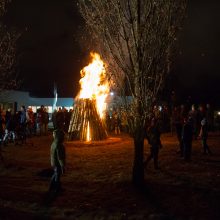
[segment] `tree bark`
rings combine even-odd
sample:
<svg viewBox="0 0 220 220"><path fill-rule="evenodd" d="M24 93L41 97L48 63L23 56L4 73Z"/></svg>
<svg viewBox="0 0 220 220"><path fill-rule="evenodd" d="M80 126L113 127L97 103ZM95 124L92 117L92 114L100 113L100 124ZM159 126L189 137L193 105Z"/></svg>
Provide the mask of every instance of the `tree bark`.
<svg viewBox="0 0 220 220"><path fill-rule="evenodd" d="M132 181L135 186L139 187L143 186L144 182L144 168L143 164L144 154L144 129L140 128L137 128L135 133L134 140L134 157L133 172Z"/></svg>

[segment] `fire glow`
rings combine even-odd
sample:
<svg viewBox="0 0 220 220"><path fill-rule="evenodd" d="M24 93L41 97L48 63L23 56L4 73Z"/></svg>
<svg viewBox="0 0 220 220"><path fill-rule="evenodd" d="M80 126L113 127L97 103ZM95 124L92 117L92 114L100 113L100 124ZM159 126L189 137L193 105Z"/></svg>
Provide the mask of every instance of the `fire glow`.
<svg viewBox="0 0 220 220"><path fill-rule="evenodd" d="M73 109L73 117L72 115L70 130L78 132L78 136L80 140L84 140L88 141L99 140L105 139L107 137L107 133L103 122L104 116L106 109L106 105L105 101L110 91L108 81L106 75L106 71L104 62L101 59L99 54L95 53L90 53L91 58L91 62L80 71L81 77L79 82L81 87L80 91L77 97L76 96L77 103Z"/></svg>
<svg viewBox="0 0 220 220"><path fill-rule="evenodd" d="M90 64L82 69L80 72L82 78L80 80L81 89L79 95L78 99L88 99L95 100L96 102L96 107L101 119L103 119L104 113L106 109L106 105L105 100L109 92L109 87L108 82L106 79L106 71L104 63L101 59L99 54L95 53L90 53L92 60Z"/></svg>

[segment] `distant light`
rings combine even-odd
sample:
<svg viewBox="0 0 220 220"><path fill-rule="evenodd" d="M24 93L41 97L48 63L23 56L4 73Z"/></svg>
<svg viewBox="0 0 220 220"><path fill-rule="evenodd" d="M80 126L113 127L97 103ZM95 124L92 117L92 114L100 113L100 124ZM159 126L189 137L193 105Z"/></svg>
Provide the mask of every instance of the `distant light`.
<svg viewBox="0 0 220 220"><path fill-rule="evenodd" d="M220 115L220 111L216 114Z"/></svg>
<svg viewBox="0 0 220 220"><path fill-rule="evenodd" d="M110 95L113 96L114 94L114 92L110 92Z"/></svg>

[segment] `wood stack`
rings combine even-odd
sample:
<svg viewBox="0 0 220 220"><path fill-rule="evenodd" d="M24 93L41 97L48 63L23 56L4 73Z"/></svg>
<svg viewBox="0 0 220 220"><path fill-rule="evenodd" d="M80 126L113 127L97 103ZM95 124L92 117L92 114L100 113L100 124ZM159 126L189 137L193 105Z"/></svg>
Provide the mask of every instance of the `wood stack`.
<svg viewBox="0 0 220 220"><path fill-rule="evenodd" d="M69 134L69 140L77 139L80 140L84 141L88 141L87 138L88 127L89 127L90 135L90 140L93 141L102 140L107 138L107 133L104 125L98 113L96 108L96 104L95 100L85 99L79 99L74 105L70 123L68 132Z"/></svg>

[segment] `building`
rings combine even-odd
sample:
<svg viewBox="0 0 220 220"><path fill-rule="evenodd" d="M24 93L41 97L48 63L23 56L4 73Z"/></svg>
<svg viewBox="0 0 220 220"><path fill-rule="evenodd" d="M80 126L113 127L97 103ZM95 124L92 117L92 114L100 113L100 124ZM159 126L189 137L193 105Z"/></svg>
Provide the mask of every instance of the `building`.
<svg viewBox="0 0 220 220"><path fill-rule="evenodd" d="M32 109L35 113L37 109L42 105L44 105L47 109L49 114L53 112L54 98L46 98L34 97L30 96L29 92L20 91L14 90L3 90L5 91L0 91L0 108L4 111L10 108L14 110L14 112L20 110L20 108L23 104L26 108L32 108ZM56 104L56 108L63 107L64 107L68 110L72 108L73 108L74 100L73 98L64 98L58 97L57 100Z"/></svg>

